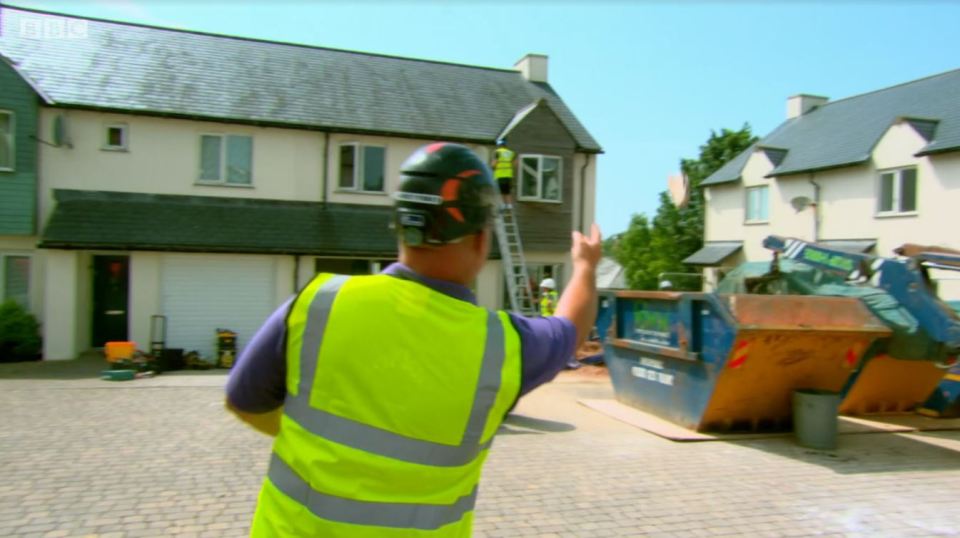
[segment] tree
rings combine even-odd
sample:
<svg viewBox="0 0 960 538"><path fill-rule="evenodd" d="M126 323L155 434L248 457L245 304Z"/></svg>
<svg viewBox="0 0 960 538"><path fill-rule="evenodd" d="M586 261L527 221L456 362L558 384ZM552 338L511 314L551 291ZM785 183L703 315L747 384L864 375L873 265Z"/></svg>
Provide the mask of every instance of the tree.
<svg viewBox="0 0 960 538"><path fill-rule="evenodd" d="M633 289L657 289L661 276L665 273L693 273L696 269L683 265L682 260L699 250L703 244L705 207L703 193L700 186L703 181L722 166L745 150L757 140L751 133L749 125L745 124L740 130L722 129L719 134L712 130L709 140L700 147L699 159L681 159L681 169L688 179L691 190L689 203L684 208L677 208L664 190L659 196L660 204L652 222L643 214L634 215L626 232L619 235L612 247L613 255L625 269L628 285ZM684 278L680 275L665 275L674 285L675 289L699 289L701 283L695 278Z"/></svg>

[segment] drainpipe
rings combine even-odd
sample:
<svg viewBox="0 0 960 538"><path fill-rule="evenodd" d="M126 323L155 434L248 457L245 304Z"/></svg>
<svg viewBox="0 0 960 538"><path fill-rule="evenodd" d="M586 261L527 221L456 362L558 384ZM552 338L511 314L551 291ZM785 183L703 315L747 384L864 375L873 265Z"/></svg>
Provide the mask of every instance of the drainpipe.
<svg viewBox="0 0 960 538"><path fill-rule="evenodd" d="M812 208L813 210L813 242L819 242L819 224L820 212L819 208L820 202L820 185L815 182L814 179L815 175L811 174L808 180L810 184L814 187Z"/></svg>
<svg viewBox="0 0 960 538"><path fill-rule="evenodd" d="M293 285L293 294L297 294L298 290L299 274L300 273L299 268L300 255L296 254L294 257Z"/></svg>
<svg viewBox="0 0 960 538"><path fill-rule="evenodd" d="M587 153L586 152L584 164L581 168L580 182L579 211L579 230L586 235L587 231L584 224L585 191L586 175L586 171L590 163L591 154Z"/></svg>
<svg viewBox="0 0 960 538"><path fill-rule="evenodd" d="M322 178L322 191L321 200L324 209L326 208L329 171L329 156L330 132L326 131L324 134L324 154Z"/></svg>

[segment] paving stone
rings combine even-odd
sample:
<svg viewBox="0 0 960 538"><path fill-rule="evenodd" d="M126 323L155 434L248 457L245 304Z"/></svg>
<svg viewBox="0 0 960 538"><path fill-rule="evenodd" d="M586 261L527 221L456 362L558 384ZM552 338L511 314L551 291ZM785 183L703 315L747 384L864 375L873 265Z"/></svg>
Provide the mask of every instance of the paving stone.
<svg viewBox="0 0 960 538"><path fill-rule="evenodd" d="M610 397L608 384L566 381L561 377L521 401L513 416L527 418L507 425L497 438L483 473L474 522L474 537L537 536L960 536L960 516L955 507L960 474L960 432L843 435L837 451L809 451L783 437L726 442L674 443L613 420L577 404L577 397ZM0 378L0 448L0 536L29 537L121 536L125 537L246 536L270 453L270 440L243 426L223 410L223 374L216 376L169 375L120 386L91 379Z"/></svg>

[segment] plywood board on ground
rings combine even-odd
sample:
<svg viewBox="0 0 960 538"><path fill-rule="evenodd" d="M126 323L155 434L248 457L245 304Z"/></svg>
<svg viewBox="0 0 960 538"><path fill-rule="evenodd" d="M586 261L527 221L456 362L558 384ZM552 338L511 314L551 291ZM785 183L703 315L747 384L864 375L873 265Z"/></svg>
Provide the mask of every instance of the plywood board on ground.
<svg viewBox="0 0 960 538"><path fill-rule="evenodd" d="M792 432L720 433L708 433L692 431L653 415L611 399L580 399L579 403L610 417L632 425L659 436L676 441L685 442L697 441L742 440L790 436ZM860 417L841 417L838 426L838 434L887 433L960 429L960 419L938 419L916 415L896 415L892 416L872 416L868 419Z"/></svg>

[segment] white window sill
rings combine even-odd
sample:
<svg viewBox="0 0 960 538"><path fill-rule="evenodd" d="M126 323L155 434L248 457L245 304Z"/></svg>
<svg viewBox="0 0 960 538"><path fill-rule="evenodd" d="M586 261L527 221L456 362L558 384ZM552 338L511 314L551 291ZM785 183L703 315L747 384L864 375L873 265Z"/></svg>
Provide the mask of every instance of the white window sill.
<svg viewBox="0 0 960 538"><path fill-rule="evenodd" d="M243 188L250 189L254 188L254 184L238 184L222 182L206 181L198 181L193 185L198 186L223 187L238 188Z"/></svg>
<svg viewBox="0 0 960 538"><path fill-rule="evenodd" d="M555 204L563 204L563 200L553 200L537 198L518 197L517 201L524 202L538 203Z"/></svg>
<svg viewBox="0 0 960 538"><path fill-rule="evenodd" d="M103 147L100 147L101 151L112 152L120 152L125 153L129 152L128 148L124 147L116 147L107 146Z"/></svg>
<svg viewBox="0 0 960 538"><path fill-rule="evenodd" d="M388 192L382 191L369 191L357 189L349 189L339 188L334 190L334 193L339 194L356 194L365 195L382 196L386 196Z"/></svg>
<svg viewBox="0 0 960 538"><path fill-rule="evenodd" d="M909 212L884 212L875 214L875 218L881 218L879 219L888 218L911 217L919 216L917 211L911 211Z"/></svg>
<svg viewBox="0 0 960 538"><path fill-rule="evenodd" d="M769 220L748 220L743 222L744 225L769 225Z"/></svg>

